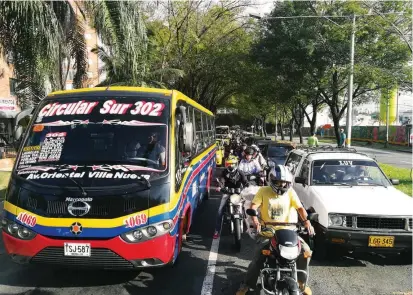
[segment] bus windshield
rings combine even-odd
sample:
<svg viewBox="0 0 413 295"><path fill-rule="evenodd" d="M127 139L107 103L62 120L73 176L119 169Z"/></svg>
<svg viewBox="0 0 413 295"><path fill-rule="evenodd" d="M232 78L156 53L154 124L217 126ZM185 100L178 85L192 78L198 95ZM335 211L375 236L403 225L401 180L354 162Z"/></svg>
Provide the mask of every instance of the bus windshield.
<svg viewBox="0 0 413 295"><path fill-rule="evenodd" d="M54 100L46 99L39 108L39 112L24 144L23 150L17 168L17 173L27 179L33 179L43 182L58 181L65 176L58 175L71 170L66 176L80 179L83 185L106 185L103 180L112 179L118 184L122 181L119 173L123 172L131 178L135 178L136 174L155 175L159 176L167 173L169 106L169 100L165 99L145 97L126 97L97 98L93 97L62 98ZM110 181L107 185L116 185ZM132 171L135 177L130 177Z"/></svg>

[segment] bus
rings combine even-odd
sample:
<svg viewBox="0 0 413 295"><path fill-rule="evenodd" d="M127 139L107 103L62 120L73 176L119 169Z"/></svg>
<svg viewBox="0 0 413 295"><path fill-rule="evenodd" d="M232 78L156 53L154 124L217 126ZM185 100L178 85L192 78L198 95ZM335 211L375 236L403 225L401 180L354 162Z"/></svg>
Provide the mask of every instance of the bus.
<svg viewBox="0 0 413 295"><path fill-rule="evenodd" d="M181 250L183 241L191 226L194 214L202 202L208 199L212 175L215 164L215 130L213 113L185 95L175 90L135 87L92 88L53 92L41 101L34 111L30 122L22 137L6 195L3 213L1 217L2 236L7 254L17 263L53 264L70 267L90 267L102 269L130 269L173 265Z"/></svg>

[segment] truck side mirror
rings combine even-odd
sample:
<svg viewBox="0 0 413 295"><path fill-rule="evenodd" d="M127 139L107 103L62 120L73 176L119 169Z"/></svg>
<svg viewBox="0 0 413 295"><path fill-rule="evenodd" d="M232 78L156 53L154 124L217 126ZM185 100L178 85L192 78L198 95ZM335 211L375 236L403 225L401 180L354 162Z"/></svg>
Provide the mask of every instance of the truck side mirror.
<svg viewBox="0 0 413 295"><path fill-rule="evenodd" d="M306 179L302 177L295 177L295 183L299 183L305 185L306 185Z"/></svg>

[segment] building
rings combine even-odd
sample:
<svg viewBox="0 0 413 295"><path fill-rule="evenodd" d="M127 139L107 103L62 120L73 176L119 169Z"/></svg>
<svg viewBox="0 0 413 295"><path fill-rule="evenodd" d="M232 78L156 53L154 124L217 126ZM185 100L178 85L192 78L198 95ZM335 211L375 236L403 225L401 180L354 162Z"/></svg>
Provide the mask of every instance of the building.
<svg viewBox="0 0 413 295"><path fill-rule="evenodd" d="M10 57L0 56L0 141L10 141L13 135L14 127L14 119L21 110L15 91L17 82L14 77L12 61ZM88 58L88 63L87 78L84 82L83 87L93 87L95 86L104 79L104 75L101 75L99 69L103 66L97 54L91 52L93 48L98 45L101 46L101 43L95 30L85 20L85 36ZM67 70L68 65L69 69L65 85L65 90L73 89L73 78L75 74L75 70L71 68L73 65L73 61L69 63L66 61L63 65L63 71ZM81 16L80 12L76 5L73 5L74 1L70 1L75 9L77 14Z"/></svg>

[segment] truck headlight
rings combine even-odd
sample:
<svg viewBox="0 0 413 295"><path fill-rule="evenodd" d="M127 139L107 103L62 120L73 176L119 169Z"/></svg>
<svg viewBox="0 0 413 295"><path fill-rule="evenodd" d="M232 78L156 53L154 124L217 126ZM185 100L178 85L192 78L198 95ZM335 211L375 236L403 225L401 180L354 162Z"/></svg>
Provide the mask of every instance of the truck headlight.
<svg viewBox="0 0 413 295"><path fill-rule="evenodd" d="M13 221L3 218L1 221L1 228L8 234L18 239L25 240L29 240L33 239L36 235L36 233L22 225L19 224Z"/></svg>
<svg viewBox="0 0 413 295"><path fill-rule="evenodd" d="M167 220L158 223L147 226L137 229L135 229L121 235L121 238L125 241L131 243L137 243L149 240L163 235L171 231L173 222L171 221L173 220Z"/></svg>
<svg viewBox="0 0 413 295"><path fill-rule="evenodd" d="M329 214L329 226L345 226L346 221L346 217L341 215L335 214Z"/></svg>

